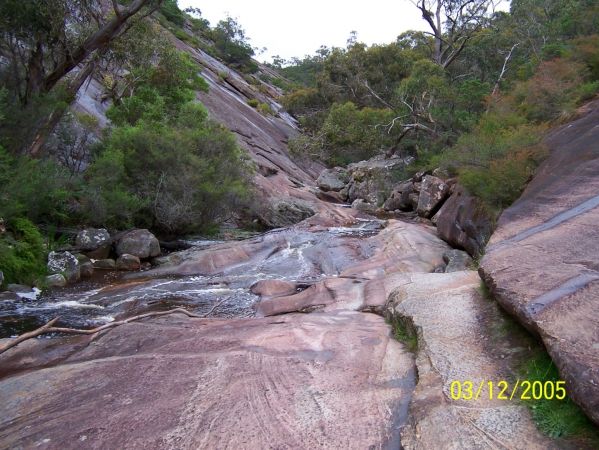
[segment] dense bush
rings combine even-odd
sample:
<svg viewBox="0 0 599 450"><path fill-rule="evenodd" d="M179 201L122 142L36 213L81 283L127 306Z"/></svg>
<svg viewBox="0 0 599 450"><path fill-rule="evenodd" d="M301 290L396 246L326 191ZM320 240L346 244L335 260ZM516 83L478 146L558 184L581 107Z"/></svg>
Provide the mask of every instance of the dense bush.
<svg viewBox="0 0 599 450"><path fill-rule="evenodd" d="M29 284L33 284L36 280L40 280L46 273L46 267L45 254L43 240L38 230L32 222L27 219L21 218L14 218L7 222L7 230L10 234L0 236L0 270L4 275L6 284L12 283Z"/></svg>

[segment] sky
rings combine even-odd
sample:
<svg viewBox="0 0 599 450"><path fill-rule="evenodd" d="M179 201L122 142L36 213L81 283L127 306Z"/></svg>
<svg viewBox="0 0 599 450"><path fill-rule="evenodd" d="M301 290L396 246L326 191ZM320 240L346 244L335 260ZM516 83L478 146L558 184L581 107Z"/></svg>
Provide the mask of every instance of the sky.
<svg viewBox="0 0 599 450"><path fill-rule="evenodd" d="M302 58L306 55L313 55L321 45L345 47L351 31L358 32L358 40L369 45L390 43L396 39L398 35L409 29L426 30L426 25L416 7L407 0L369 0L365 1L347 0L301 0L297 1L273 0L178 0L180 10L192 6L200 9L204 18L213 26L226 17L226 11L232 17L236 17L250 39L249 43L254 47L269 49L255 58L261 61L271 61L271 56L278 55L288 60L295 56Z"/></svg>

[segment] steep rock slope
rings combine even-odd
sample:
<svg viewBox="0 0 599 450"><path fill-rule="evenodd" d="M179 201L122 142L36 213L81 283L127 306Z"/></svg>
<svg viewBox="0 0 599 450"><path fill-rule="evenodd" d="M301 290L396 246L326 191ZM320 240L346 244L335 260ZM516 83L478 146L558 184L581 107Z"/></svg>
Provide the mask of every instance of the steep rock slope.
<svg viewBox="0 0 599 450"><path fill-rule="evenodd" d="M479 271L499 303L533 333L541 337L565 381L568 393L595 422L599 423L599 287L599 188L599 101L586 106L585 116L552 132L544 141L551 152L550 156L538 169L533 180L518 201L504 212L488 245Z"/></svg>
<svg viewBox="0 0 599 450"><path fill-rule="evenodd" d="M202 75L211 88L208 93L198 93L196 98L206 106L210 114L226 126L237 135L239 146L247 151L255 166L254 184L256 189L255 209L259 217L266 225L274 227L294 224L316 213L328 210L328 205L320 200L313 194L316 179L324 167L319 164L303 165L291 160L287 147L287 139L298 131L296 120L283 111L275 99L283 93L279 88L254 76L253 81L260 84L261 88L251 84L242 76L205 52L173 37L173 41L177 49L188 53L202 70ZM109 104L102 102L101 84L93 80L80 91L74 109L96 116L101 127L108 126L108 121L104 114ZM264 114L248 104L247 100L255 100L270 106L273 114ZM266 66L259 64L260 73L274 78L279 76Z"/></svg>

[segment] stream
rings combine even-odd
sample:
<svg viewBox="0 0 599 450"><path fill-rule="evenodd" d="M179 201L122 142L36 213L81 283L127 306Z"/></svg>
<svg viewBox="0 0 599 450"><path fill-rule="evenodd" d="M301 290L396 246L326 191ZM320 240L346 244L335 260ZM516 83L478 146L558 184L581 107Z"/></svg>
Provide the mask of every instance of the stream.
<svg viewBox="0 0 599 450"><path fill-rule="evenodd" d="M60 315L60 326L74 328L93 328L112 321L148 312L168 310L182 307L195 314L206 314L218 299L229 298L212 313L210 317L233 318L251 317L255 315L255 306L261 297L250 292L250 287L259 280L274 279L296 282L299 292L325 277L338 276L340 262L323 256L325 249L364 247L363 238L378 234L382 226L380 220L360 219L353 227L330 227L324 231L312 232L295 228L273 230L239 243L259 244L275 235L280 245L264 254L259 252L251 260L226 268L221 272L209 275L162 275L153 270L135 273L111 271L96 269L92 277L64 287L47 290L36 296L30 295L0 301L0 338L12 337L39 327ZM223 241L197 241L197 246L185 252L214 249L223 245Z"/></svg>

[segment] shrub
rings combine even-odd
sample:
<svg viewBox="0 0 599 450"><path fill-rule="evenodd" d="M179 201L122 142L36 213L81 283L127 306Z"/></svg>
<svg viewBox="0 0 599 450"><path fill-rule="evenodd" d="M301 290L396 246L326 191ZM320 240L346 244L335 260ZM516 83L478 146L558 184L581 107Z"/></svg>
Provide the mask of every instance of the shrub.
<svg viewBox="0 0 599 450"><path fill-rule="evenodd" d="M46 268L45 253L42 238L39 231L32 222L24 218L14 218L9 221L7 228L11 235L0 237L0 269L4 275L6 284L13 283L27 284L31 285L46 274Z"/></svg>
<svg viewBox="0 0 599 450"><path fill-rule="evenodd" d="M274 114L273 113L273 111L269 104L264 103L262 103L258 105L257 109L264 115Z"/></svg>
<svg viewBox="0 0 599 450"><path fill-rule="evenodd" d="M249 99L251 100L247 100L247 104L250 106L255 108L258 107L259 103L258 100L254 99Z"/></svg>

